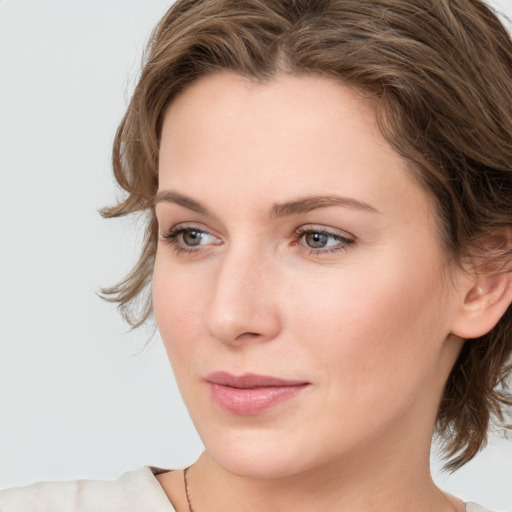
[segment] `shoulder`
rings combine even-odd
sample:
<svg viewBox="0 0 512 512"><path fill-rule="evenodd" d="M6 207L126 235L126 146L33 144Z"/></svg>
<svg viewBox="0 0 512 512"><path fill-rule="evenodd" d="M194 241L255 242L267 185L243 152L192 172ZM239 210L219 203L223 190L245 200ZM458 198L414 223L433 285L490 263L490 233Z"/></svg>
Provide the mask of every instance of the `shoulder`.
<svg viewBox="0 0 512 512"><path fill-rule="evenodd" d="M468 503L466 503L466 512L492 512L487 509L477 504L470 502Z"/></svg>
<svg viewBox="0 0 512 512"><path fill-rule="evenodd" d="M5 512L83 512L94 510L96 512L173 512L174 510L163 490L153 474L159 470L145 466L137 470L125 473L115 481L80 480L68 482L42 482L27 486L0 491L0 511Z"/></svg>

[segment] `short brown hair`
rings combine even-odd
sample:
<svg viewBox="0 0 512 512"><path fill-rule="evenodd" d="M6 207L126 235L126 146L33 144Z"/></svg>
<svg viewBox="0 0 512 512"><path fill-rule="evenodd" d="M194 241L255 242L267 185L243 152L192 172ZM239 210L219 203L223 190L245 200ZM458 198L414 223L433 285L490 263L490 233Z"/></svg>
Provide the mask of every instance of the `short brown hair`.
<svg viewBox="0 0 512 512"><path fill-rule="evenodd" d="M123 315L134 327L142 324L152 313L150 294L143 293L150 285L157 240L153 202L158 186L158 153L163 114L170 102L183 90L202 76L228 70L264 83L280 72L295 74L314 73L333 78L364 92L375 104L381 130L396 151L411 162L411 170L436 200L441 236L448 253L458 263L470 254L492 258L502 271L510 272L511 243L489 248L488 234L512 229L512 45L508 34L492 10L479 0L245 0L178 0L163 17L150 38L140 79L116 135L113 153L114 173L118 183L127 193L123 201L103 212L109 218L136 212L148 212L145 240L139 262L121 283L104 291L107 299L118 303ZM445 442L447 468L454 470L469 461L485 443L492 417L503 422L506 406L512 406L512 398L507 392L512 346L512 310L510 306L495 328L484 336L466 343L448 379L438 411L437 432Z"/></svg>

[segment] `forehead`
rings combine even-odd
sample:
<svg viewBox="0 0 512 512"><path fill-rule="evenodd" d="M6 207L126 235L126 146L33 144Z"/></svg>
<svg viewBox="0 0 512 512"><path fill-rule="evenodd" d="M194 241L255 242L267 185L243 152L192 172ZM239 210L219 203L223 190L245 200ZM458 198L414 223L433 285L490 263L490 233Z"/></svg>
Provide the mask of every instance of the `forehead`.
<svg viewBox="0 0 512 512"><path fill-rule="evenodd" d="M160 188L193 188L196 193L206 195L214 186L216 195L245 195L261 202L289 200L289 196L303 196L312 192L323 194L337 192L374 205L376 209L397 207L396 198L409 199L418 207L430 201L412 177L408 161L396 153L380 133L372 105L357 92L332 79L314 75L298 76L280 75L265 83L255 82L230 72L204 77L187 89L169 106L165 115L160 148Z"/></svg>

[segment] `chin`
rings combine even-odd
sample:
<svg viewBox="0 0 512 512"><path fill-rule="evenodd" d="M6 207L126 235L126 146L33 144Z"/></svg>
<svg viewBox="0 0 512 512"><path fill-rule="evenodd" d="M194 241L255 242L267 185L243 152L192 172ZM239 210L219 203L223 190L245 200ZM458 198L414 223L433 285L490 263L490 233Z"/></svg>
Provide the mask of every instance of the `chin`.
<svg viewBox="0 0 512 512"><path fill-rule="evenodd" d="M289 432L279 432L266 429L233 429L224 428L216 432L212 429L208 429L208 432L199 432L205 446L206 452L211 459L225 470L240 477L257 479L276 478L284 478L313 469L317 466L325 462L319 453L309 452L309 450L314 450L314 445L309 438L304 439L304 436L295 436ZM325 459L329 458L333 454L325 454Z"/></svg>
<svg viewBox="0 0 512 512"><path fill-rule="evenodd" d="M248 450L244 452L232 450L212 451L207 448L207 453L217 464L230 473L244 478L259 479L265 479L284 478L300 472L300 468L297 463L300 458L296 455L287 457L285 454L271 450L267 451L261 450L256 451Z"/></svg>

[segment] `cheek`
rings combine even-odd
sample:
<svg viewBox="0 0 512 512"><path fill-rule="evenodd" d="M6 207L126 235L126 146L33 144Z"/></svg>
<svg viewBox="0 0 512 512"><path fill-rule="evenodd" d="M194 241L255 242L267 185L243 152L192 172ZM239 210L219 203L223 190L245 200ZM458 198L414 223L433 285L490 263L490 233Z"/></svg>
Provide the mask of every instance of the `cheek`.
<svg viewBox="0 0 512 512"><path fill-rule="evenodd" d="M322 371L334 382L343 382L345 389L361 392L365 381L375 382L375 374L390 386L398 388L408 380L422 378L434 364L446 332L442 320L442 300L440 275L432 266L432 256L409 255L406 260L395 255L380 259L379 265L370 266L361 262L343 268L301 273L284 269L273 283L272 296L268 298L283 327L272 353L279 354L287 348L303 361ZM204 323L209 301L215 293L215 273L173 266L165 258L165 254L157 255L153 279L153 301L156 319L169 357L177 374L190 371L194 358L200 359L206 334Z"/></svg>
<svg viewBox="0 0 512 512"><path fill-rule="evenodd" d="M152 288L153 307L157 324L169 358L172 364L177 358L181 362L188 357L192 357L198 339L204 312L201 301L206 295L204 281L192 277L168 264L163 257L159 257L157 253L153 275Z"/></svg>
<svg viewBox="0 0 512 512"><path fill-rule="evenodd" d="M295 300L290 304L288 322L308 352L308 357L329 368L329 374L354 388L361 389L361 382L370 381L374 385L376 375L398 388L406 382L419 378L424 368L424 375L434 367L448 331L442 317L442 288L439 272L424 270L420 274L410 265L395 261L396 267L402 270L397 272L383 266L373 272L340 272L338 277L317 281L312 286L302 283L301 287L295 287L294 294Z"/></svg>
<svg viewBox="0 0 512 512"><path fill-rule="evenodd" d="M348 436L371 435L382 430L382 425L390 425L400 421L421 402L425 403L437 400L439 365L445 333L437 324L441 322L439 302L442 298L435 273L422 277L415 277L416 272L396 274L382 269L374 274L343 275L339 280L331 280L296 291L294 307L289 309L289 324L293 330L293 338L303 361L308 361L325 393L315 416L315 422L326 437L340 429ZM340 423L340 418L350 418L350 422Z"/></svg>

